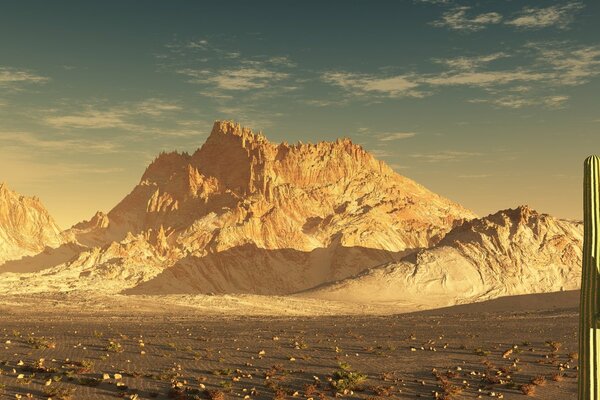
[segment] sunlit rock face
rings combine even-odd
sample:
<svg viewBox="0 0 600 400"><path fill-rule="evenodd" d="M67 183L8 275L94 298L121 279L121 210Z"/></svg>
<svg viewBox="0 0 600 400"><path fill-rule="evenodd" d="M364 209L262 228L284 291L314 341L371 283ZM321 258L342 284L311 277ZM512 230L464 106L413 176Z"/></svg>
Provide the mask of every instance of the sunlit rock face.
<svg viewBox="0 0 600 400"><path fill-rule="evenodd" d="M11 190L4 184L0 183L0 265L8 260L12 260L40 253L47 247L55 248L64 243L61 231L38 198L34 197L25 197Z"/></svg>

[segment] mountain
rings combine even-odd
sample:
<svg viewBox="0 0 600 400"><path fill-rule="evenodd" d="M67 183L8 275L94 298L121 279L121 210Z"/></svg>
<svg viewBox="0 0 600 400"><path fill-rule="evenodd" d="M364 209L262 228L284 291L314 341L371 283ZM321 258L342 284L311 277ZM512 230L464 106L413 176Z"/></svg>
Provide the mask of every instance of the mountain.
<svg viewBox="0 0 600 400"><path fill-rule="evenodd" d="M396 302L400 304L413 304L426 309L485 300L507 295L525 294L577 289L580 283L583 234L583 222L556 219L546 214L541 214L525 206L514 209L503 210L483 218L467 221L451 230L441 241L431 248L421 250L397 262L370 269L350 278L321 286L305 292L300 295L324 299L371 303L382 302Z"/></svg>
<svg viewBox="0 0 600 400"><path fill-rule="evenodd" d="M4 184L0 182L0 266L9 260L19 259L23 257L38 254L48 247L53 248L59 247L65 242L62 235L61 231L38 198L22 196L11 190Z"/></svg>
<svg viewBox="0 0 600 400"><path fill-rule="evenodd" d="M209 292L230 293L287 294L353 275L367 268L396 260L418 249L435 245L452 228L475 216L472 212L399 174L348 139L312 144L272 144L261 134L227 121L217 121L205 143L195 153L161 153L149 166L132 192L106 214L99 212L94 217L71 228L65 234L87 249L71 260L44 270L44 285L38 288L22 276L18 285L37 291L50 284L70 290L80 288L96 288L100 291L156 294Z"/></svg>

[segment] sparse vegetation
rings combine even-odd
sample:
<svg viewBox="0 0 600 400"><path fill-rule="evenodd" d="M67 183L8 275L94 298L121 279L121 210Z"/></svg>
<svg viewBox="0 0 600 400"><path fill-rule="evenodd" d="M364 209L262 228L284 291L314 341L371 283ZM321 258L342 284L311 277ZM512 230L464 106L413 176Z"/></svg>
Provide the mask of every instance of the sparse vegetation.
<svg viewBox="0 0 600 400"><path fill-rule="evenodd" d="M545 385L546 383L546 378L543 376L539 375L531 379L531 383L537 386Z"/></svg>
<svg viewBox="0 0 600 400"><path fill-rule="evenodd" d="M119 353L124 351L124 349L120 343L116 341L112 340L111 339L107 345L106 344L105 350L109 352L112 352Z"/></svg>
<svg viewBox="0 0 600 400"><path fill-rule="evenodd" d="M525 395L530 396L535 396L536 386L532 384L524 384L520 386L520 391Z"/></svg>
<svg viewBox="0 0 600 400"><path fill-rule="evenodd" d="M52 349L56 347L56 343L44 337L28 337L27 342L28 344L34 348L39 349Z"/></svg>
<svg viewBox="0 0 600 400"><path fill-rule="evenodd" d="M339 369L333 373L332 378L331 385L337 392L342 393L349 391L353 391L358 389L360 384L362 384L367 378L367 376L359 372L352 371L351 366L345 363L339 363Z"/></svg>
<svg viewBox="0 0 600 400"><path fill-rule="evenodd" d="M75 392L74 388L63 385L52 385L45 388L44 391L44 395L55 400L72 400Z"/></svg>

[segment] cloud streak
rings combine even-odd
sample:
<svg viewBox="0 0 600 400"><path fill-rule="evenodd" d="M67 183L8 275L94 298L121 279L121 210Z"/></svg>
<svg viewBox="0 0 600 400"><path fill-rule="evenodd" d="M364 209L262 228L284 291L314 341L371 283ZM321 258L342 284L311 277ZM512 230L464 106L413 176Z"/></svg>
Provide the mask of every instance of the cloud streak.
<svg viewBox="0 0 600 400"><path fill-rule="evenodd" d="M37 84L46 83L50 79L26 70L20 70L12 68L6 67L0 67L0 86L5 86L11 87L22 84Z"/></svg>
<svg viewBox="0 0 600 400"><path fill-rule="evenodd" d="M348 91L364 95L373 94L388 97L423 97L423 93L415 89L420 85L412 76L402 75L383 77L379 77L372 75L343 72L328 72L322 75L322 80L326 82L340 87Z"/></svg>
<svg viewBox="0 0 600 400"><path fill-rule="evenodd" d="M416 159L421 161L429 163L448 162L452 162L459 161L464 159L483 155L480 153L476 152L454 151L442 151L438 152L432 153L427 153L413 154L409 156Z"/></svg>
<svg viewBox="0 0 600 400"><path fill-rule="evenodd" d="M508 19L498 12L494 11L479 14L472 12L472 7L468 6L457 6L443 13L440 19L431 22L431 25L442 28L447 28L455 31L472 32L478 32L492 25L504 24L519 29L539 29L553 27L560 29L567 29L575 19L575 14L585 7L580 1L574 1L565 4L546 7L526 7L517 12L515 16Z"/></svg>
<svg viewBox="0 0 600 400"><path fill-rule="evenodd" d="M124 151L122 147L112 141L103 141L96 138L92 139L57 137L51 139L47 136L40 135L29 132L18 131L16 132L0 132L0 143L3 148L23 148L34 149L37 151L50 152L65 151L85 153L112 153Z"/></svg>
<svg viewBox="0 0 600 400"><path fill-rule="evenodd" d="M452 30L474 32L479 31L486 28L488 25L499 24L503 19L502 15L496 12L492 12L477 14L470 17L468 15L468 11L472 8L467 6L460 6L444 12L440 20L432 22L432 25L438 27L446 27Z"/></svg>
<svg viewBox="0 0 600 400"><path fill-rule="evenodd" d="M261 89L270 87L275 83L283 80L289 77L289 73L279 72L259 66L255 67L251 67L214 71L203 69L190 69L190 68L178 70L177 73L187 76L190 83L210 84L219 89L229 91L245 91L255 89Z"/></svg>
<svg viewBox="0 0 600 400"><path fill-rule="evenodd" d="M345 91L348 99L423 97L431 95L447 87L466 87L480 90L493 96L493 99L483 99L479 96L470 102L487 102L500 107L517 108L529 106L540 106L552 108L563 106L569 97L563 93L557 92L564 88L584 84L600 74L600 46L574 46L566 41L553 43L529 43L512 54L501 52L485 55L432 60L446 68L436 73L386 74L362 74L343 71L327 72L320 76L322 80ZM499 59L519 57L520 65L509 67L495 64Z"/></svg>
<svg viewBox="0 0 600 400"><path fill-rule="evenodd" d="M385 142L405 139L414 137L418 134L414 132L393 132L389 133L385 133L377 135L377 139L380 141Z"/></svg>
<svg viewBox="0 0 600 400"><path fill-rule="evenodd" d="M135 120L142 118L158 118L170 113L181 110L179 105L159 99L152 98L136 103L127 103L117 106L109 107L105 109L92 105L86 105L83 110L75 113L71 113L64 115L52 115L45 117L45 122L49 125L56 128L97 129L105 129L110 128L123 129L132 131L143 130L144 124Z"/></svg>
<svg viewBox="0 0 600 400"><path fill-rule="evenodd" d="M583 4L579 2L573 2L563 5L559 5L543 8L528 7L519 12L518 17L505 22L508 25L523 29L537 29L551 27L556 27L562 29L566 29L573 21L577 12L584 8Z"/></svg>

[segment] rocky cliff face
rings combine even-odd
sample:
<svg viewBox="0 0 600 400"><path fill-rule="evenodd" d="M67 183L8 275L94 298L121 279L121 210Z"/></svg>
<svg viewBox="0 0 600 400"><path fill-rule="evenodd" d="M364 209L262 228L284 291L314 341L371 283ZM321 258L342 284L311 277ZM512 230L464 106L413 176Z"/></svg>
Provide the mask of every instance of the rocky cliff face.
<svg viewBox="0 0 600 400"><path fill-rule="evenodd" d="M22 196L11 190L4 184L0 183L0 265L9 260L19 259L24 256L38 254L47 247L58 247L64 243L61 231L42 204L39 199Z"/></svg>
<svg viewBox="0 0 600 400"><path fill-rule="evenodd" d="M436 245L413 254L399 261L365 271L357 276L305 292L303 296L362 302L397 302L430 308L484 300L506 295L547 292L574 289L579 287L581 276L580 272L583 236L583 224L579 222L557 219L524 206L519 208L500 211L484 218L467 221L452 230Z"/></svg>
<svg viewBox="0 0 600 400"><path fill-rule="evenodd" d="M170 241L186 247L193 245L196 256L206 254L249 244L266 249L290 248L305 251L328 247L334 241L345 247L360 246L397 252L418 247L426 247L438 240L459 221L475 217L470 211L429 191L416 183L395 173L387 166L347 139L329 143L287 145L271 143L263 136L231 122L217 122L204 145L193 154L162 153L148 168L133 192L106 215L97 215L89 222L75 226L74 232L82 242L101 245L124 238L128 232L137 233L162 227L168 232L176 233Z"/></svg>
<svg viewBox="0 0 600 400"><path fill-rule="evenodd" d="M146 267L152 274L125 273L120 277L135 276L132 280L113 286L145 293L209 292L279 294L295 292L329 281L348 277L369 267L396 260L415 249L434 245L453 227L475 215L459 205L433 193L411 180L399 175L359 146L346 139L314 144L273 144L263 136L232 122L216 122L206 142L195 153L162 153L150 165L133 191L107 214L98 213L90 220L75 226L66 233L87 247L100 249L82 253L77 259L59 268L82 272L82 279L72 283L76 286L84 285L87 277L96 276L99 257L110 262L110 270L139 271Z"/></svg>

